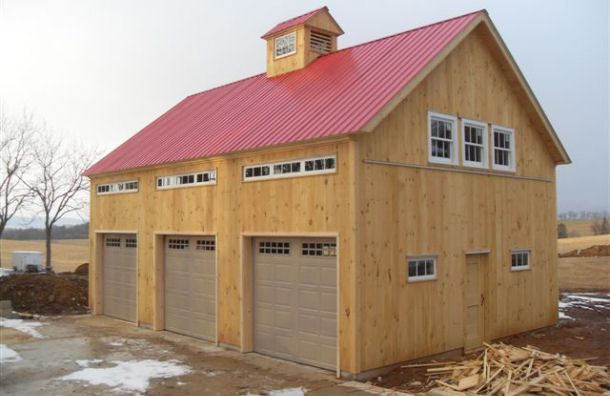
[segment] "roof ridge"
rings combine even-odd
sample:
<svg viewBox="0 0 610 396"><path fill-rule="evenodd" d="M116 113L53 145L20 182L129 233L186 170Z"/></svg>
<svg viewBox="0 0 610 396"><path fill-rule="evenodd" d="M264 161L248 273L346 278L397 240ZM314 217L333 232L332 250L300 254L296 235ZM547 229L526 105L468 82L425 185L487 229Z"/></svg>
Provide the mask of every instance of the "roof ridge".
<svg viewBox="0 0 610 396"><path fill-rule="evenodd" d="M486 9L479 9L479 10L454 17L447 19L413 28L386 36L360 43L349 46L323 55L318 57L327 56L346 50L380 41L401 35L430 27L448 22L453 20L462 18L471 15L479 13L486 13Z"/></svg>
<svg viewBox="0 0 610 396"><path fill-rule="evenodd" d="M287 19L276 24L276 26L289 22L307 15L310 14L316 13L324 9L328 9L328 7L326 6L322 6L322 7L309 11L297 16Z"/></svg>

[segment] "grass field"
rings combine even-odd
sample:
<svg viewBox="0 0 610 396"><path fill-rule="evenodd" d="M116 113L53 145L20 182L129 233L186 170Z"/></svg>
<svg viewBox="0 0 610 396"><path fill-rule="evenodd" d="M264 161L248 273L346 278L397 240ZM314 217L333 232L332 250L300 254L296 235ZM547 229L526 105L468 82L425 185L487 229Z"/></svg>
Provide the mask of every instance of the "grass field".
<svg viewBox="0 0 610 396"><path fill-rule="evenodd" d="M579 237L592 236L593 234L591 227L595 222L597 220L587 219L579 219L577 220L558 220L558 224L562 223L566 225L569 237Z"/></svg>
<svg viewBox="0 0 610 396"><path fill-rule="evenodd" d="M558 253L565 253L572 250L578 249L582 249L590 247L594 245L610 245L610 235L598 235L594 236L590 236L573 238L568 238L558 239Z"/></svg>
<svg viewBox="0 0 610 396"><path fill-rule="evenodd" d="M52 242L52 266L56 272L63 272L72 271L79 265L89 261L89 247L87 239L76 239L74 240L57 240ZM12 268L11 261L11 255L13 251L24 250L30 250L43 252L43 266L44 262L45 240L8 240L2 239L0 242L0 250L2 263L2 267L7 268Z"/></svg>

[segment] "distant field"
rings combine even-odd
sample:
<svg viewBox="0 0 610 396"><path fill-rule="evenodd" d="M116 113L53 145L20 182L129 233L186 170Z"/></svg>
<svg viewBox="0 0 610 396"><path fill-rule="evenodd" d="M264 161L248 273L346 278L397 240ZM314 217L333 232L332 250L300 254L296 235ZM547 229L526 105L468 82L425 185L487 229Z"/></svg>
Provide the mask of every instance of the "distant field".
<svg viewBox="0 0 610 396"><path fill-rule="evenodd" d="M592 236L593 234L591 227L595 222L597 220L587 219L580 219L578 220L557 220L558 224L562 223L566 225L568 233L568 236L573 237L582 236L580 237L588 236ZM577 234L579 235L572 235Z"/></svg>
<svg viewBox="0 0 610 396"><path fill-rule="evenodd" d="M56 272L65 272L72 271L79 265L89 261L89 247L87 239L76 239L74 240L57 240L52 242L52 266ZM0 242L0 247L2 267L7 268L12 268L11 261L11 255L13 251L24 250L28 250L39 251L43 253L43 266L44 264L45 240L6 240L2 239Z"/></svg>
<svg viewBox="0 0 610 396"><path fill-rule="evenodd" d="M568 238L558 239L558 253L564 253L573 250L578 249L582 249L590 247L594 245L610 245L610 235L597 235L595 236L590 236L574 238Z"/></svg>
<svg viewBox="0 0 610 396"><path fill-rule="evenodd" d="M558 280L560 290L591 290L610 289L610 257L606 256L604 257L577 257L559 258L558 269ZM610 245L610 235L599 235L573 238L558 239L558 252L563 253L577 249L584 249L596 245Z"/></svg>

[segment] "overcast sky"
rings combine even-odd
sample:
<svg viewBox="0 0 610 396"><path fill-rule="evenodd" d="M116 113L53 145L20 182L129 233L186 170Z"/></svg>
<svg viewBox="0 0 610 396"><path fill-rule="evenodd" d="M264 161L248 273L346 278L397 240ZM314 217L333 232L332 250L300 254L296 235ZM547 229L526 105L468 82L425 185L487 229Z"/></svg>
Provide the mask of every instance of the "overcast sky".
<svg viewBox="0 0 610 396"><path fill-rule="evenodd" d="M538 98L573 160L572 165L558 167L558 210L600 210L610 208L609 57L609 0L563 1L458 1L454 0L394 1L271 1L133 1L119 0L59 1L0 0L0 105L7 115L16 115L25 108L46 121L57 132L108 152L188 95L265 71L265 44L260 35L281 21L326 4L346 33L339 38L339 49L476 10L486 8Z"/></svg>

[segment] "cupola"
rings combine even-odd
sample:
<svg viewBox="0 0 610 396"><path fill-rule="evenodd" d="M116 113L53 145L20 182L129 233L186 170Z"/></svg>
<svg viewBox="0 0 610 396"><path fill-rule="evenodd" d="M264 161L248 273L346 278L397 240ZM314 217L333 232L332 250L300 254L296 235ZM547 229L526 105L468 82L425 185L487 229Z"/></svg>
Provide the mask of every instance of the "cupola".
<svg viewBox="0 0 610 396"><path fill-rule="evenodd" d="M327 7L323 7L280 23L266 33L261 37L267 41L267 77L272 77L304 68L321 55L336 51L337 47L337 37L344 33L330 13Z"/></svg>

